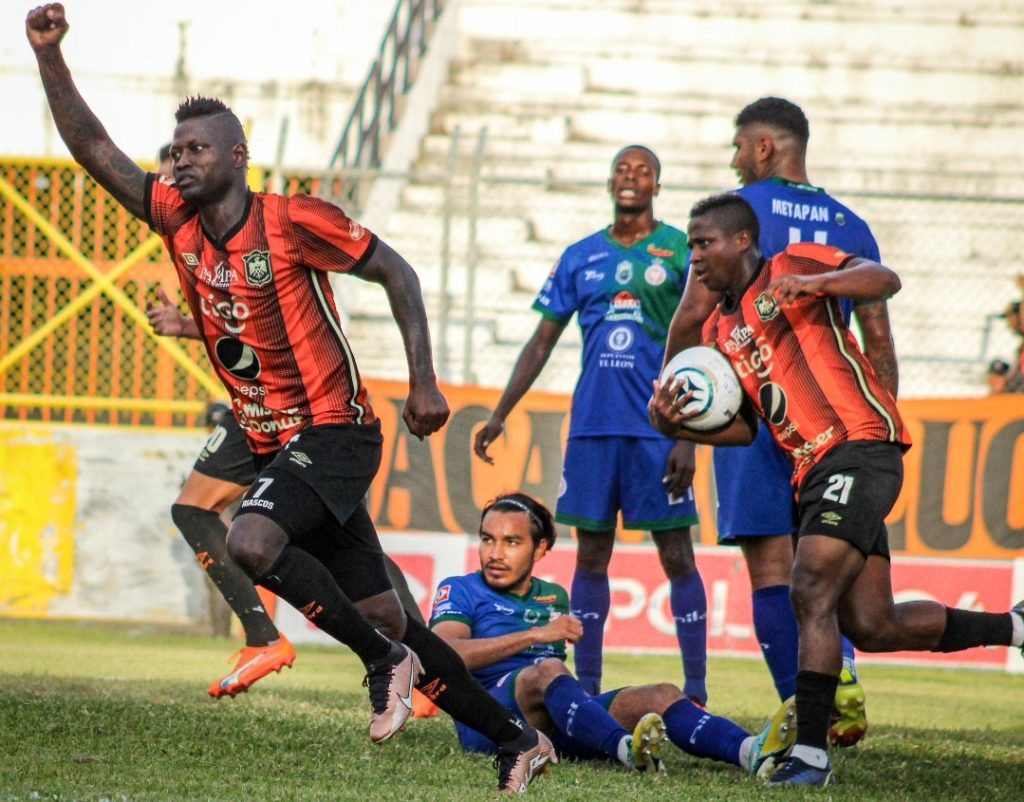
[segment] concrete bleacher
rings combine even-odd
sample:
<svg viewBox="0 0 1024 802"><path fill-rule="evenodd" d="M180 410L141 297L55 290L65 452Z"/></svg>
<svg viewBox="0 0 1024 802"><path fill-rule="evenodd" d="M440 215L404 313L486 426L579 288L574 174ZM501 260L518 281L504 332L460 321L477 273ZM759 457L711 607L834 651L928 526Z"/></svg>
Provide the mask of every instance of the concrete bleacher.
<svg viewBox="0 0 1024 802"><path fill-rule="evenodd" d="M432 316L442 305L439 230L445 204L451 205L447 378L503 387L517 353L537 322L528 306L562 248L609 221L611 210L603 186L610 158L621 145L638 140L656 149L665 165L657 215L682 226L689 206L704 193L736 185L729 164L733 116L746 102L773 93L800 102L811 120L810 178L853 206L872 224L886 261L902 273L905 289L891 304L907 395L981 395L984 360L1014 347L1008 335L997 325L983 353L985 315L999 310L1016 291L1012 280L1024 206L1003 200L1024 198L1024 169L1016 155L1024 130L1019 91L1024 64L1024 7L1010 0L889 3L873 0L860 4L675 0L460 0L444 13L457 15L457 45L412 169L420 178L404 183L397 208L384 219L367 221L417 267ZM403 378L406 369L396 326L382 321L383 297L375 288L355 288L346 297L352 339L368 373ZM574 323L535 386L569 392L578 370L579 342ZM484 144L476 206L476 296L466 300L469 219L473 205L467 183L482 136ZM471 371L461 365L467 311L474 315ZM435 180L447 175L457 133L452 181ZM965 205L963 198L992 198Z"/></svg>

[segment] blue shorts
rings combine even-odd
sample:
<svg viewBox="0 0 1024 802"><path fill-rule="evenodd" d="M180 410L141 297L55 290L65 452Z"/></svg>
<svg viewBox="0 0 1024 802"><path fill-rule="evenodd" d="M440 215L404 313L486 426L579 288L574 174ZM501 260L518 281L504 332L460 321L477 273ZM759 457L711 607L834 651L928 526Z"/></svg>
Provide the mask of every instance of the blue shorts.
<svg viewBox="0 0 1024 802"><path fill-rule="evenodd" d="M760 420L757 438L751 445L744 447L715 447L713 455L718 507L717 514L718 537L720 542L727 543L738 537L790 535L796 531L796 517L794 493L792 485L793 466L790 460L775 441L765 423Z"/></svg>
<svg viewBox="0 0 1024 802"><path fill-rule="evenodd" d="M551 739L560 757L575 760L608 759L608 755L583 744L555 729ZM491 696L508 709L522 721L527 720L515 700L515 679L521 669L504 674L492 687L487 689ZM455 726L458 739L464 751L488 754L497 754L498 747L493 741L477 731L456 721ZM616 689L592 698L607 710L621 689Z"/></svg>
<svg viewBox="0 0 1024 802"><path fill-rule="evenodd" d="M612 437L577 437L568 439L556 509L556 521L581 529L593 531L607 531L616 529L618 513L622 512L623 526L630 530L660 531L686 528L697 524L698 518L692 488L682 498L670 499L662 481L670 452L677 442L667 438Z"/></svg>

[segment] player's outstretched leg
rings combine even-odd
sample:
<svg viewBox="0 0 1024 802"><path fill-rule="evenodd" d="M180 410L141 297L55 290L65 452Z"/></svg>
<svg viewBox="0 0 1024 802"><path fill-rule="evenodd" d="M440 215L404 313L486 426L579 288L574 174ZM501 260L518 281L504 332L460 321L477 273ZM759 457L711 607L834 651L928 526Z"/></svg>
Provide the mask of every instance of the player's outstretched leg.
<svg viewBox="0 0 1024 802"><path fill-rule="evenodd" d="M280 634L267 613L252 581L229 557L226 544L227 527L216 512L192 505L175 503L171 508L172 519L195 554L199 563L239 620L245 633L246 645L230 659L236 661L231 671L211 684L207 692L212 697L234 696L249 689L255 682L294 663L297 654L290 642Z"/></svg>
<svg viewBox="0 0 1024 802"><path fill-rule="evenodd" d="M527 723L521 721L489 694L469 672L460 656L449 645L418 621L407 615L406 630L402 639L417 655L422 662L423 674L418 685L420 691L456 720L474 729L498 745L498 756L495 763L499 776L499 786L502 790L519 793L525 792L527 784L544 771L548 763L554 764L559 761L550 740Z"/></svg>

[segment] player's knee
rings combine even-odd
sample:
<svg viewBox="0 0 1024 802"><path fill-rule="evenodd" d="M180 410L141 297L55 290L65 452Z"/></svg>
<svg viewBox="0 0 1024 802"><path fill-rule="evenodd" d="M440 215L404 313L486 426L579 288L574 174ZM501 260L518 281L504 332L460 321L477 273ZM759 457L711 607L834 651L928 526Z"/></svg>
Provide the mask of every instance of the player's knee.
<svg viewBox="0 0 1024 802"><path fill-rule="evenodd" d="M516 689L542 696L549 685L561 676L570 676L569 670L563 661L555 658L548 658L541 662L528 667L519 672L516 678Z"/></svg>
<svg viewBox="0 0 1024 802"><path fill-rule="evenodd" d="M609 565L614 545L614 532L607 533L580 532L577 545L576 568L593 573L606 573Z"/></svg>
<svg viewBox="0 0 1024 802"><path fill-rule="evenodd" d="M407 619L406 614L401 605L396 594L391 590L384 594L380 594L371 598L356 602L356 606L369 622L386 636L394 640L400 640L404 637Z"/></svg>
<svg viewBox="0 0 1024 802"><path fill-rule="evenodd" d="M668 577L674 579L684 577L697 572L697 567L692 549L687 538L686 545L675 544L669 545L663 545L659 542L659 556L663 569Z"/></svg>
<svg viewBox="0 0 1024 802"><path fill-rule="evenodd" d="M684 695L678 686L665 682L649 686L649 706L651 711L662 714L677 701L684 698Z"/></svg>
<svg viewBox="0 0 1024 802"><path fill-rule="evenodd" d="M266 575L277 560L289 540L285 532L278 526L260 516L244 515L236 519L229 530L227 538L228 553L232 560L255 581Z"/></svg>
<svg viewBox="0 0 1024 802"><path fill-rule="evenodd" d="M834 604L830 600L830 595L824 591L818 577L805 573L794 572L790 586L790 600L795 615L798 621L824 615L832 616Z"/></svg>

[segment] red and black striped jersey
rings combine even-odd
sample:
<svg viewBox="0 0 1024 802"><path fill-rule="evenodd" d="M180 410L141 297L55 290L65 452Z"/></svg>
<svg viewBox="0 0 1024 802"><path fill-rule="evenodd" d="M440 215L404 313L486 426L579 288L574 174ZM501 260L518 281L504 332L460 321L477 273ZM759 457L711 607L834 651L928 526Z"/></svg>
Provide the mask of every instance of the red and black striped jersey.
<svg viewBox="0 0 1024 802"><path fill-rule="evenodd" d="M231 395L234 411L255 452L274 452L300 430L319 424L373 423L376 419L342 328L327 273L356 271L371 257L378 239L334 205L310 196L249 193L243 218L219 241L204 231L197 209L186 203L174 186L149 175L144 199L149 224L163 239L175 265L182 288L213 365Z"/></svg>
<svg viewBox="0 0 1024 802"><path fill-rule="evenodd" d="M790 456L794 465L794 483L797 487L807 471L835 446L848 441L869 440L899 443L905 450L911 443L891 394L883 386L843 320L837 297L807 298L785 307L779 306L766 290L775 278L785 275L811 275L843 268L853 256L831 246L799 242L763 263L734 309L724 309L720 303L704 326L704 342L712 342L727 356L760 415L765 419L777 442Z"/></svg>

